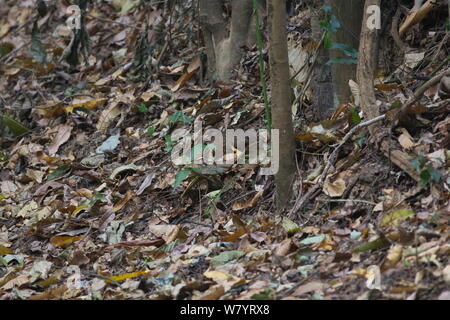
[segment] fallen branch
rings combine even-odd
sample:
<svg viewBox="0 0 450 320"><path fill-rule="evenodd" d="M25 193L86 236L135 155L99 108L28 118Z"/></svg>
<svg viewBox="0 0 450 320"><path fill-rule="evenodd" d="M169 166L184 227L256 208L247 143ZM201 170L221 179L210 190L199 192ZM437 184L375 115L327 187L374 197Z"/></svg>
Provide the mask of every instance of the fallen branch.
<svg viewBox="0 0 450 320"><path fill-rule="evenodd" d="M360 123L351 129L344 137L340 143L329 156L327 163L323 171L320 176L318 182L314 186L310 188L306 194L301 197L298 197L294 205L289 213L289 218L293 218L296 213L301 209L305 203L309 201L311 197L318 189L322 187L324 183L330 169L336 160L338 152L343 145L360 129L371 125L385 119L385 115L381 115L377 117L364 122Z"/></svg>
<svg viewBox="0 0 450 320"><path fill-rule="evenodd" d="M436 0L429 0L424 4L417 10L410 13L410 14L403 23L399 30L399 37L403 37L407 30L424 19L428 14L430 12L437 6L436 4Z"/></svg>
<svg viewBox="0 0 450 320"><path fill-rule="evenodd" d="M426 91L431 87L439 83L444 76L450 76L450 68L449 68L430 79L415 91L413 96L404 104L394 116L394 124L396 124L399 119L403 117L407 114L408 110L415 102L419 100Z"/></svg>

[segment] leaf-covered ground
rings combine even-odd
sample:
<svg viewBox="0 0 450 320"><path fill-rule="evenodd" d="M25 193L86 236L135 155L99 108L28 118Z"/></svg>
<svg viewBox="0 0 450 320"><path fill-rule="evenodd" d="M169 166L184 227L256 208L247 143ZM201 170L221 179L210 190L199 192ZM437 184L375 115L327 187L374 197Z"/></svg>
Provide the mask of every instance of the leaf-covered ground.
<svg viewBox="0 0 450 320"><path fill-rule="evenodd" d="M34 0L3 1L0 8L0 105L3 118L0 158L0 299L450 299L450 238L449 103L434 85L413 108L410 120L392 129L389 120L382 124L390 139L389 149L377 145L362 128L341 150L322 188L303 206L294 220L276 216L273 205L273 178L258 176L258 166L225 166L208 173L206 168L174 167L169 156L174 144L169 135L176 128L192 129L193 119L200 118L206 126L221 128L263 128L264 106L261 95L257 49L249 48L232 84L204 85L204 51L197 26L196 7L189 0L171 10L160 4L145 7L136 1L95 1L86 18L86 30L91 42L89 52L76 68L62 60L72 39L66 24L68 3L63 1L38 12ZM439 68L449 67L449 31L444 28L445 14L435 13L408 32L405 41L413 50L398 57L388 34L383 37L388 46L382 50L386 67L376 80L377 98L384 112L406 101L425 78ZM329 120L314 124L307 91L300 111L294 105L298 162L301 179L297 180L298 197L316 184L327 158L351 127L360 120L359 109L341 105ZM289 21L289 47L293 73L299 71L293 94L301 92L302 64L314 51L306 9L300 7Z"/></svg>

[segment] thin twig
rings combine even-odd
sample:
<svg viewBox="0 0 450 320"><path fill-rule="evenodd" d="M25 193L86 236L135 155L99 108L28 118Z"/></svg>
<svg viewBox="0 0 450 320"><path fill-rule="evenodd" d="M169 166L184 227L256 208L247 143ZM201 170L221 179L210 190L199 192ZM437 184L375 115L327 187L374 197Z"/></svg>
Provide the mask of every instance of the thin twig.
<svg viewBox="0 0 450 320"><path fill-rule="evenodd" d="M137 30L144 31L145 29L141 27L137 27L133 25L129 24L127 24L116 21L106 18L99 17L91 15L86 15L90 18L105 22L116 24L121 26L125 28L132 28Z"/></svg>
<svg viewBox="0 0 450 320"><path fill-rule="evenodd" d="M370 201L357 199L321 199L316 201L323 202L350 202L361 203L376 206L374 205L378 205L375 203Z"/></svg>
<svg viewBox="0 0 450 320"><path fill-rule="evenodd" d="M305 203L310 200L311 196L320 188L322 187L329 171L331 167L334 163L336 159L339 149L360 129L371 125L384 119L385 119L385 115L381 115L370 120L360 123L351 129L345 136L340 143L329 156L326 166L323 171L319 178L318 182L312 187L308 191L303 197L298 197L293 207L289 213L289 218L293 218L294 214L295 216L301 207L302 208Z"/></svg>

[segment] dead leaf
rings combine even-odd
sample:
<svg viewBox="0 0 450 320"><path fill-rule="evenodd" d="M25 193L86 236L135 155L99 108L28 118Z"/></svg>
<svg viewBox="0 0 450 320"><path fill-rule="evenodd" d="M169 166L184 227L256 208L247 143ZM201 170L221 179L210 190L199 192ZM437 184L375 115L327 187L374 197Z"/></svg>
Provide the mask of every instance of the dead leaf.
<svg viewBox="0 0 450 320"><path fill-rule="evenodd" d="M300 286L296 289L292 295L295 296L299 296L303 295L307 293L319 291L323 291L325 289L325 285L321 282L316 281L312 281Z"/></svg>
<svg viewBox="0 0 450 320"><path fill-rule="evenodd" d="M136 196L140 196L145 190L147 188L150 186L155 176L155 173L150 173L148 174L147 174L144 180L140 186L138 191L136 192Z"/></svg>
<svg viewBox="0 0 450 320"><path fill-rule="evenodd" d="M71 244L80 240L81 238L81 236L55 236L51 238L50 241L55 247L65 247Z"/></svg>
<svg viewBox="0 0 450 320"><path fill-rule="evenodd" d="M391 268L395 267L396 264L401 260L403 251L403 246L401 245L394 245L389 251L384 262L383 263L381 267L381 271L383 272Z"/></svg>
<svg viewBox="0 0 450 320"><path fill-rule="evenodd" d="M168 243L172 242L179 237L183 235L180 233L180 229L179 226L175 225L149 225L149 231L155 235L157 237L163 238L165 242Z"/></svg>
<svg viewBox="0 0 450 320"><path fill-rule="evenodd" d="M247 201L242 201L233 203L232 208L233 211L239 211L251 208L255 206L261 197L263 193L263 191L258 191L255 195L254 197Z"/></svg>
<svg viewBox="0 0 450 320"><path fill-rule="evenodd" d="M51 143L48 147L49 155L54 156L57 152L60 146L66 142L67 142L70 137L72 129L73 129L72 126L66 125L60 125L59 124L57 133L55 137Z"/></svg>
<svg viewBox="0 0 450 320"><path fill-rule="evenodd" d="M220 298L225 292L225 291L222 285L214 285L204 292L198 295L192 297L192 300L216 300Z"/></svg>
<svg viewBox="0 0 450 320"><path fill-rule="evenodd" d="M120 211L133 196L133 192L130 190L128 190L122 199L121 199L114 205L113 210L115 212L116 212Z"/></svg>
<svg viewBox="0 0 450 320"><path fill-rule="evenodd" d="M416 144L414 141L414 140L406 129L402 128L401 129L402 133L399 137L398 140L401 146L406 150L411 150Z"/></svg>
<svg viewBox="0 0 450 320"><path fill-rule="evenodd" d="M106 109L101 113L99 120L97 124L97 129L101 131L105 131L110 126L112 122L121 112L121 110L118 104L118 102L114 102Z"/></svg>
<svg viewBox="0 0 450 320"><path fill-rule="evenodd" d="M245 280L232 275L225 272L212 270L213 271L206 271L203 275L208 278L213 280L218 284L222 285L225 293L235 286L240 284L245 283Z"/></svg>
<svg viewBox="0 0 450 320"><path fill-rule="evenodd" d="M90 259L80 250L75 250L73 253L72 258L69 263L71 265L77 265L79 266L88 264L90 261Z"/></svg>
<svg viewBox="0 0 450 320"><path fill-rule="evenodd" d="M13 279L9 281L0 288L3 290L9 290L13 288L19 288L25 284L29 283L31 276L27 274L22 274Z"/></svg>
<svg viewBox="0 0 450 320"><path fill-rule="evenodd" d="M187 69L187 73L183 74L177 81L173 86L171 89L172 93L178 91L181 87L185 85L187 81L189 81L199 68L200 68L201 64L201 60L199 56L197 56L190 64Z"/></svg>
<svg viewBox="0 0 450 320"><path fill-rule="evenodd" d="M353 171L349 170L341 172L340 172L336 177L331 180L329 177L325 181L323 189L324 193L331 197L338 197L342 196L346 189L346 182L348 179L353 173Z"/></svg>
<svg viewBox="0 0 450 320"><path fill-rule="evenodd" d="M377 290L381 290L381 274L379 266L375 265L372 265L368 267L365 275L367 280L366 281L366 285L368 289L372 290L376 289Z"/></svg>

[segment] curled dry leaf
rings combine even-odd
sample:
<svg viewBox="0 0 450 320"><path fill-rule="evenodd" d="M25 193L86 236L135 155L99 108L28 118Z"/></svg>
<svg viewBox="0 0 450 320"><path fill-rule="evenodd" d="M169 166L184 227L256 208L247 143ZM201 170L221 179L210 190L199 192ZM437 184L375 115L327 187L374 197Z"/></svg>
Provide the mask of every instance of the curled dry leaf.
<svg viewBox="0 0 450 320"><path fill-rule="evenodd" d="M118 102L112 102L101 114L99 120L97 124L97 129L101 131L105 131L110 126L112 122L121 112L121 110L118 104Z"/></svg>
<svg viewBox="0 0 450 320"><path fill-rule="evenodd" d="M263 193L263 191L258 191L255 195L254 197L247 201L242 201L233 203L232 208L233 211L239 211L251 208L255 206L261 197Z"/></svg>
<svg viewBox="0 0 450 320"><path fill-rule="evenodd" d="M48 147L49 155L54 156L57 152L60 146L66 142L67 142L70 137L73 127L69 125L60 125L59 124L57 133L55 137L51 143Z"/></svg>
<svg viewBox="0 0 450 320"><path fill-rule="evenodd" d="M114 203L113 211L115 212L120 211L133 196L133 192L130 190L128 190L122 199L120 199L115 205Z"/></svg>
<svg viewBox="0 0 450 320"><path fill-rule="evenodd" d="M381 271L383 272L391 268L395 267L396 264L401 260L403 251L403 245L394 245L389 251L381 267Z"/></svg>
<svg viewBox="0 0 450 320"><path fill-rule="evenodd" d="M176 239L181 236L182 238L183 234L180 230L179 226L175 225L149 225L149 231L157 237L163 238L166 243L168 243L172 242Z"/></svg>
<svg viewBox="0 0 450 320"><path fill-rule="evenodd" d="M351 170L345 170L347 171L340 172L336 177L331 180L330 177L327 178L324 184L323 190L325 194L326 194L331 197L338 197L342 196L346 189L347 182L350 177L353 173L353 171Z"/></svg>
<svg viewBox="0 0 450 320"><path fill-rule="evenodd" d="M416 144L414 141L414 140L406 129L402 128L401 129L402 133L399 137L398 140L401 146L406 150L411 150Z"/></svg>

